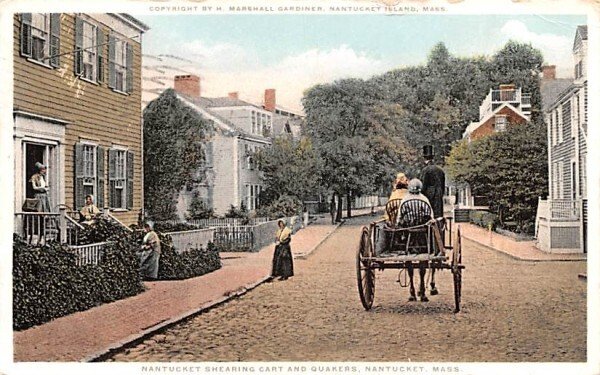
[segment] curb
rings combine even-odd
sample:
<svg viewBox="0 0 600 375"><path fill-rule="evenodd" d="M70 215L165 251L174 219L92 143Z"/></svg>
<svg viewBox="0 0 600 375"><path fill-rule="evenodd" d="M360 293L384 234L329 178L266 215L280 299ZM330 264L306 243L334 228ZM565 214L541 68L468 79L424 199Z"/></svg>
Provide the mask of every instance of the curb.
<svg viewBox="0 0 600 375"><path fill-rule="evenodd" d="M314 246L309 250L307 252L298 254L293 257L293 259L305 259L317 248L331 236L344 222L344 220L343 220L335 226L331 231Z"/></svg>
<svg viewBox="0 0 600 375"><path fill-rule="evenodd" d="M150 336L165 330L183 321L188 320L202 313L220 305L230 300L241 296L272 278L271 276L266 276L256 282L251 283L241 287L236 290L225 292L223 296L215 300L206 303L195 309L191 310L173 318L167 319L128 337L119 341L100 351L88 356L81 360L81 362L102 362L115 353L123 349L137 345L145 340Z"/></svg>
<svg viewBox="0 0 600 375"><path fill-rule="evenodd" d="M466 240L477 244L486 248L494 251L516 260L520 261L533 262L572 262L587 261L587 259L531 259L519 257L515 255L507 253L494 247L474 239L470 238L463 234L462 238Z"/></svg>

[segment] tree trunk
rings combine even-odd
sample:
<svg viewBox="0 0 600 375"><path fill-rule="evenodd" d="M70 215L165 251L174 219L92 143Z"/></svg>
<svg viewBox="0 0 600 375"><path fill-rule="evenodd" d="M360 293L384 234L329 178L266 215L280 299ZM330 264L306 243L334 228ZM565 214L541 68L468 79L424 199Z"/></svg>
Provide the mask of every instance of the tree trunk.
<svg viewBox="0 0 600 375"><path fill-rule="evenodd" d="M351 218L351 194L349 193L346 194L347 202L347 218Z"/></svg>
<svg viewBox="0 0 600 375"><path fill-rule="evenodd" d="M341 222L342 216L342 202L343 202L341 194L337 194L338 199L337 212L336 218L336 222Z"/></svg>

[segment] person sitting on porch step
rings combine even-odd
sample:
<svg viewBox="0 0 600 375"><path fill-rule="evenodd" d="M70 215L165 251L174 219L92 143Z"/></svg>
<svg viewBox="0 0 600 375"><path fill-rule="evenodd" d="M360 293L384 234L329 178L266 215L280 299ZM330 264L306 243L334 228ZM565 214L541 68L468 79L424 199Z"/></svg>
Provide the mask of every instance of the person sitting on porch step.
<svg viewBox="0 0 600 375"><path fill-rule="evenodd" d="M80 213L80 219L83 223L91 225L95 223L94 219L100 214L100 210L94 205L93 196L88 194L85 198L85 206L81 208Z"/></svg>

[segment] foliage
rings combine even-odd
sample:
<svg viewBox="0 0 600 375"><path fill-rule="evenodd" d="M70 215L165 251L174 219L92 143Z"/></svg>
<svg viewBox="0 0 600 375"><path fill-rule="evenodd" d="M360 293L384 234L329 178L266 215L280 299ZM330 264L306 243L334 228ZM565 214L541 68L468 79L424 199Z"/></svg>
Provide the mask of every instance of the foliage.
<svg viewBox="0 0 600 375"><path fill-rule="evenodd" d="M77 311L82 311L98 305L120 299L140 293L143 289L138 272L138 261L135 255L135 247L129 241L121 241L106 248L103 258L103 262L99 265L75 266L75 255L66 248L57 243L52 243L42 246L33 246L26 243L16 235L13 242L13 328L17 330L25 329Z"/></svg>
<svg viewBox="0 0 600 375"><path fill-rule="evenodd" d="M128 232L123 226L105 217L96 217L93 224L81 223L84 228L79 230L77 240L77 245L82 245L107 241L112 241L117 240Z"/></svg>
<svg viewBox="0 0 600 375"><path fill-rule="evenodd" d="M177 195L183 187L191 188L198 179L198 172L202 168L205 157L204 145L208 138L211 127L200 115L180 101L172 89L167 89L144 109L144 199L147 215L154 220L171 220L176 218L176 203Z"/></svg>
<svg viewBox="0 0 600 375"><path fill-rule="evenodd" d="M199 229L199 227L195 225L190 224L183 222L174 223L166 222L157 222L153 225L156 232L168 233L169 232L175 232L193 230Z"/></svg>
<svg viewBox="0 0 600 375"><path fill-rule="evenodd" d="M494 230L498 224L497 219L498 221L498 215L490 212L484 211L470 211L470 222L482 227L488 229Z"/></svg>
<svg viewBox="0 0 600 375"><path fill-rule="evenodd" d="M272 202L268 205L262 206L257 210L257 215L261 217L267 217L271 219L276 219L282 217L289 217L301 214L303 205L301 201L294 196L286 195L282 195L276 200Z"/></svg>
<svg viewBox="0 0 600 375"><path fill-rule="evenodd" d="M260 196L261 205L268 205L285 195L294 196L303 200L320 193L321 188L319 172L321 167L321 161L313 147L311 140L305 137L300 139L284 136L280 136L274 140L272 145L263 149L257 153L255 159L264 177L265 187Z"/></svg>
<svg viewBox="0 0 600 375"><path fill-rule="evenodd" d="M239 208L233 205L229 205L231 206L225 214L225 218L235 218L248 219L248 212L244 204L243 202Z"/></svg>
<svg viewBox="0 0 600 375"><path fill-rule="evenodd" d="M195 192L192 198L188 212L186 215L186 220L208 219L214 217L214 210L208 207L205 203L199 196L197 192Z"/></svg>
<svg viewBox="0 0 600 375"><path fill-rule="evenodd" d="M468 183L471 187L473 194L484 196L491 202L490 209L498 214L500 223L511 220L516 222L518 230L524 232L532 232L539 197L547 196L548 183L546 131L545 127L536 124L514 125L510 124L506 132L498 133L469 143L461 142L454 147L447 159L448 171L454 181Z"/></svg>
<svg viewBox="0 0 600 375"><path fill-rule="evenodd" d="M216 248L212 242L209 243L206 249L200 248L188 249L179 253L173 248L171 239L169 235L158 234L161 241L161 257L160 255L158 278L161 280L184 279L203 275L218 269L222 267L220 257Z"/></svg>

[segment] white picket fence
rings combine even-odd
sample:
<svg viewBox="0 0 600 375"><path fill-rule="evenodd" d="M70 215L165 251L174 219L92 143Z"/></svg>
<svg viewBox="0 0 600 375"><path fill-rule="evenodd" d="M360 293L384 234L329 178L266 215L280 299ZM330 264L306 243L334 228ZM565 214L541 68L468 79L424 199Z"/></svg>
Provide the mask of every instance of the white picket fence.
<svg viewBox="0 0 600 375"><path fill-rule="evenodd" d="M214 242L215 238L215 228L207 228L203 229L164 233L171 236L173 246L176 251L180 253L190 249L199 248L201 247L205 249L207 248L209 242Z"/></svg>
<svg viewBox="0 0 600 375"><path fill-rule="evenodd" d="M71 245L67 247L71 251L76 255L76 266L90 265L89 264L97 265L101 262L105 247L112 242L102 242L100 243L96 243L84 245L74 246Z"/></svg>

